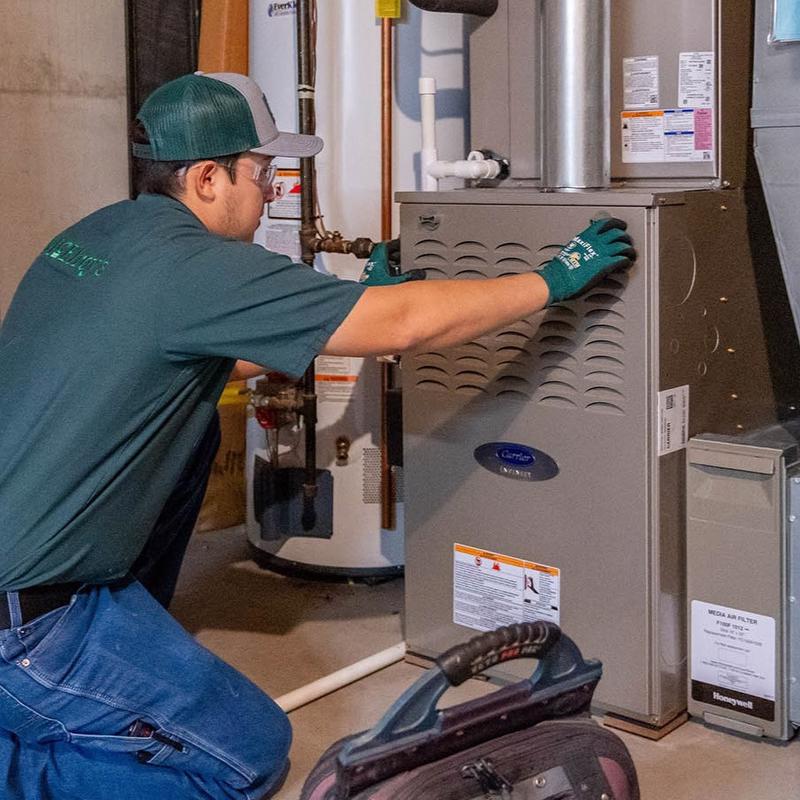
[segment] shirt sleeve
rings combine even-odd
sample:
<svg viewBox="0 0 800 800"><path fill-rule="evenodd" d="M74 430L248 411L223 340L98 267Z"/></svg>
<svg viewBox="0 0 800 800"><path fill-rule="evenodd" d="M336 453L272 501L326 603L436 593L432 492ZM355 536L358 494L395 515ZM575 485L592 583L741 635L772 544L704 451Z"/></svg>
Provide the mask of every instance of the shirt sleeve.
<svg viewBox="0 0 800 800"><path fill-rule="evenodd" d="M162 282L155 323L161 348L168 360L179 361L212 356L247 360L292 375L300 375L349 313L365 289L361 284L321 274L306 266L293 263L288 257L272 253L257 245L218 239L209 246L180 262L171 264Z"/></svg>

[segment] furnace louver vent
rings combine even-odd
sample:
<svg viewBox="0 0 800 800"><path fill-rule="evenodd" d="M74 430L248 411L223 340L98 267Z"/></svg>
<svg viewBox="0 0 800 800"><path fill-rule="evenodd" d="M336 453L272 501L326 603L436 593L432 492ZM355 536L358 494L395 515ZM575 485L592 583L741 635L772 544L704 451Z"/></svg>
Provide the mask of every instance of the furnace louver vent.
<svg viewBox="0 0 800 800"><path fill-rule="evenodd" d="M420 354L410 359L415 388L425 391L472 396L516 398L558 408L604 414L625 414L626 333L624 300L621 296L628 278L623 275L605 279L580 299L557 305L494 334L446 351ZM476 279L526 273L536 268L547 253L545 247L538 253L520 242L504 242L492 247L475 240L461 241L451 247L441 240L427 238L415 244L413 267L427 270L428 278Z"/></svg>

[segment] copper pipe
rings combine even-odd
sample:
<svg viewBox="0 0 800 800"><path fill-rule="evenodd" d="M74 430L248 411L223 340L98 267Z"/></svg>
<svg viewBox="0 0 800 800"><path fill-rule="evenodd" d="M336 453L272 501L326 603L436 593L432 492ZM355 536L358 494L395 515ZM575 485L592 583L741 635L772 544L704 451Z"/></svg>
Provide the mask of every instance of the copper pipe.
<svg viewBox="0 0 800 800"><path fill-rule="evenodd" d="M392 231L392 49L393 19L383 17L381 27L381 228L381 239L386 240L391 239ZM381 366L381 388L380 403L381 425L380 437L381 471L380 491L381 503L381 525L383 529L393 530L396 526L395 490L395 476L389 463L388 446L388 406L387 395L394 383L394 364L383 362Z"/></svg>

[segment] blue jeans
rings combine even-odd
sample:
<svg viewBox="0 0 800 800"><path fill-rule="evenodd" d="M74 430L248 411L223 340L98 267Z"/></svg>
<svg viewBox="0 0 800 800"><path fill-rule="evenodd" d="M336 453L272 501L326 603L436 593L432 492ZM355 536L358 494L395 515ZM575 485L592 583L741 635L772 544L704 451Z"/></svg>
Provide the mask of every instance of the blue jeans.
<svg viewBox="0 0 800 800"><path fill-rule="evenodd" d="M272 794L285 776L291 733L287 716L259 688L196 642L136 580L109 586L84 587L69 603L21 626L14 593L7 596L13 627L0 631L0 796L5 800L189 800L255 800Z"/></svg>

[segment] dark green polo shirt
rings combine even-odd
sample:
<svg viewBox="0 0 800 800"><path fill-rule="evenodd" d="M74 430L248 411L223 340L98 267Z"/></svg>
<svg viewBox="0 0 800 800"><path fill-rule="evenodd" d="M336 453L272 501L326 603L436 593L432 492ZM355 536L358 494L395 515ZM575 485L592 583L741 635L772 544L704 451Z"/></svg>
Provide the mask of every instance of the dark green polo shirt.
<svg viewBox="0 0 800 800"><path fill-rule="evenodd" d="M99 210L56 237L37 258L20 283L0 332L0 590L67 581L106 582L125 575L139 553L192 449L205 430L235 359L243 358L292 375L301 374L363 293L360 284L325 276L260 247L212 235L182 203L163 196L146 195Z"/></svg>

